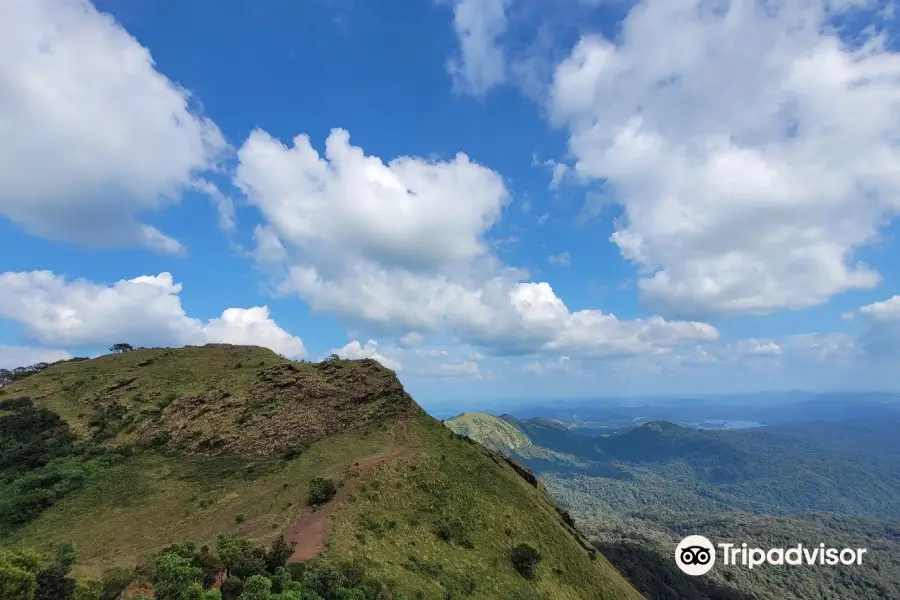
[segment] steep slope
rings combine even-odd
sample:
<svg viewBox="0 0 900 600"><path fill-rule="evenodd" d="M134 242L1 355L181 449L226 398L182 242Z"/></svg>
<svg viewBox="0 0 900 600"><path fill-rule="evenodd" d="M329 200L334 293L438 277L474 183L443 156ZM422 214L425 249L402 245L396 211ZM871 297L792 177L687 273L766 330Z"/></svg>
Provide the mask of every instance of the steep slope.
<svg viewBox="0 0 900 600"><path fill-rule="evenodd" d="M368 573L408 597L536 598L549 599L641 598L601 555L587 550L584 538L567 523L567 517L541 488L531 485L509 461L458 436L424 413L403 390L395 375L374 361L329 360L318 364L289 362L261 348L223 346L143 350L52 366L0 389L0 520L0 546L34 547L46 552L58 541L73 540L78 554L77 575L95 577L106 567L141 564L147 555L174 543L214 544L218 535L241 535L267 544L280 534L297 543L293 559L336 564L355 559ZM510 558L513 547L526 543L541 552L535 579L526 579L516 571ZM309 506L309 488L317 477L339 481L336 497L318 507Z"/></svg>

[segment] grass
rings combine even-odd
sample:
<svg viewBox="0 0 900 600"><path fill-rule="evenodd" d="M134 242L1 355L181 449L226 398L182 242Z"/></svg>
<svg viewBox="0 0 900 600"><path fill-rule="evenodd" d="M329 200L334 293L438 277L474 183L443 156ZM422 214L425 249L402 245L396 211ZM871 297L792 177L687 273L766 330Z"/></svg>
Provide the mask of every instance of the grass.
<svg viewBox="0 0 900 600"><path fill-rule="evenodd" d="M417 456L380 465L372 482L355 490L348 501L335 514L335 526L326 551L326 558L356 558L368 562L373 572L397 582L402 591L428 590L428 597L443 597L450 588L465 588L467 579L475 583L471 598L507 598L518 592L522 598L572 599L641 598L602 556L592 559L561 523L552 500L542 491L531 486L510 468L491 461L481 447L450 436L448 430L427 416L410 422L408 443L418 448ZM514 570L510 556L513 547L524 542L536 547L543 557L534 580L526 580ZM441 539L434 531L438 523L461 521L465 535L471 540L471 548Z"/></svg>
<svg viewBox="0 0 900 600"><path fill-rule="evenodd" d="M29 546L47 552L59 540L75 540L78 552L78 576L95 576L105 567L134 565L143 555L173 543L189 540L213 545L217 534L241 533L254 539L267 540L283 530L305 505L309 480L323 474L339 478L346 465L366 456L377 454L389 443L387 429L378 429L367 435L357 432L336 436L315 444L299 457L291 461L269 458L250 459L238 457L174 457L150 454L136 455L93 478L80 490L74 493L8 538L0 540L0 546ZM241 523L235 522L238 514L245 515Z"/></svg>
<svg viewBox="0 0 900 600"><path fill-rule="evenodd" d="M493 415L485 413L464 413L446 421L445 425L458 434L470 437L481 443L489 443L499 446L515 449L532 445L531 440L523 433L513 425Z"/></svg>

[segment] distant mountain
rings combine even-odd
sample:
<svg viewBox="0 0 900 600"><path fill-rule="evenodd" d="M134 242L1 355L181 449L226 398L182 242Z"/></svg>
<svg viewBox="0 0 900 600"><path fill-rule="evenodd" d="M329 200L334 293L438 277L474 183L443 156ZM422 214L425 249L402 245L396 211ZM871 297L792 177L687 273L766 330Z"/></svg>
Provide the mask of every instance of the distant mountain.
<svg viewBox="0 0 900 600"><path fill-rule="evenodd" d="M505 420L501 417L497 417L486 413L464 413L444 422L448 427L456 433L470 438L490 448L517 451L532 445L531 441L516 425Z"/></svg>

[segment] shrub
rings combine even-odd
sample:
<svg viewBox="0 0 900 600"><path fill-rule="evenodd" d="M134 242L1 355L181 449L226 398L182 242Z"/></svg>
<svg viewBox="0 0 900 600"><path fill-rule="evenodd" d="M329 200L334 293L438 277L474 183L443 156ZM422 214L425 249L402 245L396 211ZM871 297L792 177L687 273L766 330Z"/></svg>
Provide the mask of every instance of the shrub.
<svg viewBox="0 0 900 600"><path fill-rule="evenodd" d="M115 567L104 570L101 576L101 586L102 591L101 600L109 600L119 598L122 593L134 579L135 573L134 569L129 569L118 567Z"/></svg>
<svg viewBox="0 0 900 600"><path fill-rule="evenodd" d="M512 549L511 558L515 570L527 579L532 579L535 575L535 571L538 564L542 558L539 552L531 546L523 543Z"/></svg>
<svg viewBox="0 0 900 600"><path fill-rule="evenodd" d="M239 513L235 515L235 522L239 524L245 521L245 516L243 513Z"/></svg>
<svg viewBox="0 0 900 600"><path fill-rule="evenodd" d="M303 452L309 448L309 444L304 443L300 442L292 445L283 452L282 457L285 460L292 460L300 456Z"/></svg>
<svg viewBox="0 0 900 600"><path fill-rule="evenodd" d="M310 481L309 488L309 503L312 505L318 505L326 503L334 497L337 491L336 483L331 479L316 477Z"/></svg>
<svg viewBox="0 0 900 600"><path fill-rule="evenodd" d="M460 518L452 519L445 519L438 521L432 532L439 538L444 541L455 543L464 548L474 548L474 543L468 535Z"/></svg>

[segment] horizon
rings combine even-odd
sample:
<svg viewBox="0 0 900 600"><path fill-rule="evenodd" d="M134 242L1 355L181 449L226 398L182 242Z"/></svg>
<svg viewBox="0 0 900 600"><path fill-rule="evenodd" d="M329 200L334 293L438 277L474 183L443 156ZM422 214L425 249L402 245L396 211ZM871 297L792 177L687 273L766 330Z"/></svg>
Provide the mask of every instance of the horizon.
<svg viewBox="0 0 900 600"><path fill-rule="evenodd" d="M700 396L873 388L900 393L900 146L900 15L895 2L807 2L763 9L755 3L731 3L716 13L699 0L590 1L486 0L400 0L387 6L326 0L262 5L236 0L13 0L0 9L0 368L99 353L114 342L145 346L223 342L261 345L290 358L371 358L396 371L410 394L430 404L493 398L492 402L545 398Z"/></svg>

